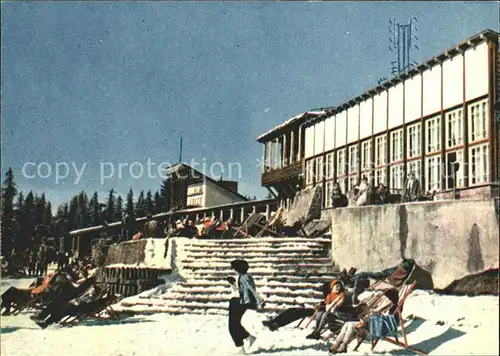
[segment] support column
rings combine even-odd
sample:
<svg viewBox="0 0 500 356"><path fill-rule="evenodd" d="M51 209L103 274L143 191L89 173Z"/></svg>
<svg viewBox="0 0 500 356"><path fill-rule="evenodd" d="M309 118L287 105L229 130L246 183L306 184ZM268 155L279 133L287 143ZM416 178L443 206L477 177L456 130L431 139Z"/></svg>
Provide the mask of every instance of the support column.
<svg viewBox="0 0 500 356"><path fill-rule="evenodd" d="M443 63L444 62L440 61L440 69L441 91L440 96L441 104L440 111L441 109L440 118L440 131L441 135L440 140L441 152L440 157L441 155L441 170L440 174L441 178L441 191L447 190L447 179L446 177L448 173L447 171L446 148L446 136L447 132L446 128L445 115L443 105L443 96L444 92L443 85Z"/></svg>
<svg viewBox="0 0 500 356"><path fill-rule="evenodd" d="M221 209L219 216L219 217L222 222L223 218L223 210Z"/></svg>
<svg viewBox="0 0 500 356"><path fill-rule="evenodd" d="M252 207L252 213L255 214L256 212L256 207L254 204Z"/></svg>
<svg viewBox="0 0 500 356"><path fill-rule="evenodd" d="M267 163L268 169L269 170L271 170L273 168L272 155L272 141L269 141L265 144L267 144L267 156L268 154L266 165Z"/></svg>
<svg viewBox="0 0 500 356"><path fill-rule="evenodd" d="M279 140L280 139L276 138L275 145L275 156L274 169L279 168Z"/></svg>
<svg viewBox="0 0 500 356"><path fill-rule="evenodd" d="M230 219L234 219L234 210L232 207L230 210Z"/></svg>
<svg viewBox="0 0 500 356"><path fill-rule="evenodd" d="M268 203L266 206L266 213L265 211L266 216L266 220L269 221L270 217L271 209L270 211L270 206Z"/></svg>
<svg viewBox="0 0 500 356"><path fill-rule="evenodd" d="M303 151L302 142L302 126L299 126L298 139L298 154L297 161L300 161L302 157L302 149Z"/></svg>
<svg viewBox="0 0 500 356"><path fill-rule="evenodd" d="M264 143L263 146L261 162L262 162L261 173L265 173L266 171L266 143Z"/></svg>
<svg viewBox="0 0 500 356"><path fill-rule="evenodd" d="M463 116L462 114L463 120L463 133L462 131L464 144L463 151L463 163L461 168L463 175L463 187L466 188L469 186L469 148L468 113L468 108L466 102L466 68L465 53L465 49L461 51L462 55L463 65L463 84L462 88Z"/></svg>
<svg viewBox="0 0 500 356"><path fill-rule="evenodd" d="M287 146L286 133L284 133L283 136L282 141L283 139L282 152L282 167L283 167L287 166L288 162L287 161Z"/></svg>
<svg viewBox="0 0 500 356"><path fill-rule="evenodd" d="M241 208L240 217L240 223L243 223L245 219L244 208L244 207Z"/></svg>
<svg viewBox="0 0 500 356"><path fill-rule="evenodd" d="M290 164L292 164L296 161L295 157L294 140L294 130L292 130L290 134L291 135L290 144Z"/></svg>

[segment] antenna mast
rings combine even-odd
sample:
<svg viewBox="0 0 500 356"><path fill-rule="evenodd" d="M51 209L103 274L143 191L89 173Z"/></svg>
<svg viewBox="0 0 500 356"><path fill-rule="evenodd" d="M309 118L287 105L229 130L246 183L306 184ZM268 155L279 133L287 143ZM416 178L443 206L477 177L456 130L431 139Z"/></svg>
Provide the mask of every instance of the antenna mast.
<svg viewBox="0 0 500 356"><path fill-rule="evenodd" d="M179 163L182 163L182 150L183 140L181 136L180 140L180 144L179 157Z"/></svg>
<svg viewBox="0 0 500 356"><path fill-rule="evenodd" d="M389 31L390 35L389 40L389 51L394 53L396 58L390 62L391 66L391 72L392 76L397 76L404 73L419 64L411 59L414 52L419 50L418 44L418 37L416 36L418 19L415 17L409 19L408 23L405 24L398 22L394 19L389 19ZM380 84L389 78L379 78L378 83Z"/></svg>

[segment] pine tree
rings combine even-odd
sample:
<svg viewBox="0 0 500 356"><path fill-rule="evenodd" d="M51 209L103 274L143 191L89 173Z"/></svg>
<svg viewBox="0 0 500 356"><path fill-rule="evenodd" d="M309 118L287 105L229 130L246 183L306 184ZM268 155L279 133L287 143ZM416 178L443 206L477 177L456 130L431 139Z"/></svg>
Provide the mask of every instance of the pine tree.
<svg viewBox="0 0 500 356"><path fill-rule="evenodd" d="M100 205L98 199L98 193L96 192L95 191L88 205L89 217L89 225L92 226L96 226L101 224L101 216Z"/></svg>
<svg viewBox="0 0 500 356"><path fill-rule="evenodd" d="M115 200L114 191L112 188L109 192L108 197L108 199L106 207L106 212L105 217L106 215L106 221L109 223L113 222L115 213Z"/></svg>
<svg viewBox="0 0 500 356"><path fill-rule="evenodd" d="M22 223L22 219L24 206L24 196L22 192L19 192L18 198L16 203L15 206L14 216L15 224L15 244L19 246L23 246L23 242L22 240L25 228Z"/></svg>
<svg viewBox="0 0 500 356"><path fill-rule="evenodd" d="M68 220L68 227L70 230L80 229L79 213L78 208L78 196L73 196L70 201L69 205Z"/></svg>
<svg viewBox="0 0 500 356"><path fill-rule="evenodd" d="M145 204L144 191L141 191L139 197L135 206L135 216L138 217L144 217L146 214L146 208Z"/></svg>
<svg viewBox="0 0 500 356"><path fill-rule="evenodd" d="M14 175L10 166L6 173L6 177L3 183L1 202L1 215L2 221L1 225L2 231L2 250L1 252L3 256L10 254L12 248L16 247L14 239L15 230L14 209L14 199L17 193L17 189L14 182Z"/></svg>
<svg viewBox="0 0 500 356"><path fill-rule="evenodd" d="M36 245L35 236L35 221L34 217L35 213L35 199L34 195L31 190L26 196L24 203L22 212L20 213L21 217L20 226L21 224L23 232L20 236L22 242L22 247L34 249Z"/></svg>
<svg viewBox="0 0 500 356"><path fill-rule="evenodd" d="M161 207L160 211L168 212L171 208L170 203L170 194L169 183L169 179L165 179L162 183L161 187L160 187Z"/></svg>
<svg viewBox="0 0 500 356"><path fill-rule="evenodd" d="M36 226L45 225L44 221L46 202L45 194L41 194L43 195L41 197L35 196L35 213L34 217Z"/></svg>
<svg viewBox="0 0 500 356"><path fill-rule="evenodd" d="M116 200L116 204L114 208L114 214L115 212L114 219L116 221L121 221L123 216L123 200L121 196L118 196Z"/></svg>
<svg viewBox="0 0 500 356"><path fill-rule="evenodd" d="M56 214L53 232L55 236L63 237L67 235L69 233L68 214L69 208L67 202L66 204L60 205L58 206L58 210Z"/></svg>
<svg viewBox="0 0 500 356"><path fill-rule="evenodd" d="M46 205L44 215L44 224L50 226L52 226L52 216L51 205L50 201L46 203Z"/></svg>
<svg viewBox="0 0 500 356"><path fill-rule="evenodd" d="M156 191L154 197L154 214L157 214L164 211L163 209L164 206L163 201L159 192L160 191Z"/></svg>
<svg viewBox="0 0 500 356"><path fill-rule="evenodd" d="M134 207L133 196L133 192L131 188L130 189L127 195L127 199L125 209L125 213L130 216L134 216L134 211L135 211Z"/></svg>
<svg viewBox="0 0 500 356"><path fill-rule="evenodd" d="M146 195L145 204L146 215L151 214L154 212L154 208L153 197L151 191L152 190L148 190Z"/></svg>

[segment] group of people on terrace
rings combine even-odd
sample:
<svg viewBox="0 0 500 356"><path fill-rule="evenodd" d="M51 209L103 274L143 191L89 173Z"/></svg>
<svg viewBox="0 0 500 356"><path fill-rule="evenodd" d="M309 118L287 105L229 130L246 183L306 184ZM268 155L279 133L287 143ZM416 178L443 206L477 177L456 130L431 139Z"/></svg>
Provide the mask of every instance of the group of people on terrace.
<svg viewBox="0 0 500 356"><path fill-rule="evenodd" d="M410 170L400 196L391 194L390 190L381 182L376 188L370 184L365 175L361 180L356 183L351 190L344 195L338 182L334 182L332 186L332 192L330 198L332 208L338 208L350 206L359 206L383 204L401 202L401 203L425 200L432 200L433 198L426 197L423 193L420 182L416 177L414 172Z"/></svg>

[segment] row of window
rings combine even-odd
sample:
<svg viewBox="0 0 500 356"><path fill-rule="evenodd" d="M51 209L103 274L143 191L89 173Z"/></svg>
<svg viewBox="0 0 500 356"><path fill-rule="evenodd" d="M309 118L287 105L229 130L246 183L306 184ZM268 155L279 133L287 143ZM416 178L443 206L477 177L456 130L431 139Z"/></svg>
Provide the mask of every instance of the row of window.
<svg viewBox="0 0 500 356"><path fill-rule="evenodd" d="M464 162L464 148L446 152L446 162L441 162L441 155L437 154L425 157L424 163L425 167L425 185L423 189L429 192L449 189L465 187L465 179L469 178L469 184L473 185L489 181L489 143L469 146L469 163ZM375 185L383 184L396 191L402 189L405 179L403 162L389 166L389 181L386 175L386 167L379 167L365 170L360 174L371 180L373 174ZM334 179L333 152L325 156L325 163L322 156L306 162L306 185L321 184L324 178L327 182ZM350 190L358 182L358 172L351 172L347 174L340 168L336 178L344 192ZM413 171L418 179L422 173L421 159L414 159L407 162L407 172ZM345 151L339 150L338 161L342 161ZM460 165L458 171L454 171L454 161ZM446 186L442 186L443 174L446 179Z"/></svg>
<svg viewBox="0 0 500 356"><path fill-rule="evenodd" d="M337 176L341 177L356 174L360 165L362 172L375 168L377 170L382 168L388 164L394 166L403 161L405 152L402 128L391 132L389 136L390 141L387 145L387 134L382 134L375 137L374 158L372 163L372 140L362 141L359 154L357 144L337 150L336 155ZM426 135L425 150L422 144L422 124L418 122L406 127L407 133L407 139L406 156L408 160L420 157L424 154L429 155L435 154L441 151L441 129L440 116L430 118L425 121L425 131ZM468 105L469 115L469 141L471 145L488 137L488 109L487 100ZM446 150L459 149L463 144L463 109L459 108L453 111L447 112L445 116L446 132ZM308 168L313 170L306 175L310 177L305 183L313 184L313 172L315 177L322 177L323 156L315 158L315 168ZM333 152L325 155L325 179L333 179ZM389 149L389 157L387 154Z"/></svg>

